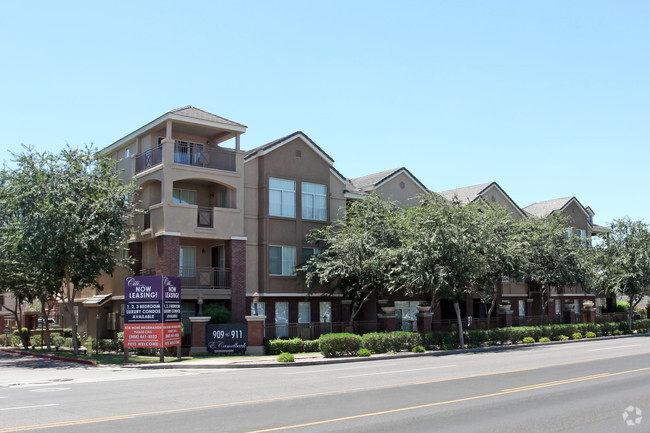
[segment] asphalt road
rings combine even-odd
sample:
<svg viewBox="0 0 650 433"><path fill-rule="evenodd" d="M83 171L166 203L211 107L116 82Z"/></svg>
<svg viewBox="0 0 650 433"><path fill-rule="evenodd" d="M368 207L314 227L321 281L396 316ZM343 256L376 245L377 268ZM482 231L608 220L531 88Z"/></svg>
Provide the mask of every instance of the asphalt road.
<svg viewBox="0 0 650 433"><path fill-rule="evenodd" d="M545 346L530 346L502 352L398 359L357 363L277 368L203 370L139 370L104 367L90 367L22 358L0 353L0 433L23 431L77 432L84 428L94 432L246 432L259 431L332 432L555 432L650 432L650 337L641 337Z"/></svg>

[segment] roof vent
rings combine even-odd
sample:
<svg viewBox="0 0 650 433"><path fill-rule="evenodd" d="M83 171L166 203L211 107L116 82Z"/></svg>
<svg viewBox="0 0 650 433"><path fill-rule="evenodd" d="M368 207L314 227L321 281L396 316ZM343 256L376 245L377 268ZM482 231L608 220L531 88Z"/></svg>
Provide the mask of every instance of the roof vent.
<svg viewBox="0 0 650 433"><path fill-rule="evenodd" d="M300 158L301 156L301 150L296 150L295 153L297 158Z"/></svg>

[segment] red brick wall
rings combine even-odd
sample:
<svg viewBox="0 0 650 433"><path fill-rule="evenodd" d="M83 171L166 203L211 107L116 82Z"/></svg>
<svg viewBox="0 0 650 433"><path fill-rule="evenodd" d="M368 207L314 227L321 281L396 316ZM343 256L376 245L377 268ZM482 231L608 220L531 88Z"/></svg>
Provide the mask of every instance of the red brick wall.
<svg viewBox="0 0 650 433"><path fill-rule="evenodd" d="M243 240L231 240L226 242L226 266L230 268L231 284L231 301L232 323L245 323L246 307L246 242Z"/></svg>
<svg viewBox="0 0 650 433"><path fill-rule="evenodd" d="M157 250L157 255L156 274L160 275L179 276L179 271L180 238L176 236L160 236L156 238Z"/></svg>

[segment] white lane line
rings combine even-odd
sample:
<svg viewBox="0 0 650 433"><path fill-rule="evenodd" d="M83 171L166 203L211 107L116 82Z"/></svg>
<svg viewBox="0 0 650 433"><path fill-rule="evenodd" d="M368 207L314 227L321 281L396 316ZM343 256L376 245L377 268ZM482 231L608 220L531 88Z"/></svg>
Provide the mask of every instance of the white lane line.
<svg viewBox="0 0 650 433"><path fill-rule="evenodd" d="M367 366L361 366L342 368L334 369L330 369L310 370L304 371L290 372L284 373L289 375L302 374L307 374L323 372L333 372L349 370L365 369L374 368L382 368L388 366L392 366L397 365L394 363L390 363L386 364Z"/></svg>
<svg viewBox="0 0 650 433"><path fill-rule="evenodd" d="M0 396L0 399L4 398L8 398L8 396Z"/></svg>
<svg viewBox="0 0 650 433"><path fill-rule="evenodd" d="M586 350L590 352L596 351L609 350L617 350L623 348L636 347L640 345L638 344L635 344L631 345L627 345L611 347L595 349Z"/></svg>
<svg viewBox="0 0 650 433"><path fill-rule="evenodd" d="M45 404L41 405L27 406L18 407L0 408L0 411L14 410L21 409L27 409L38 408L55 406L59 406L59 404Z"/></svg>
<svg viewBox="0 0 650 433"><path fill-rule="evenodd" d="M377 375L392 374L396 374L406 372L418 371L425 370L445 368L454 367L457 365L445 365L443 366L429 367L414 369L403 370L399 370L395 371L395 370L383 372L372 373L368 373L356 375L340 376L339 379L346 378L359 377L364 376Z"/></svg>
<svg viewBox="0 0 650 433"><path fill-rule="evenodd" d="M69 388L41 388L39 389L33 389L28 392L40 393L53 392L65 391L71 389Z"/></svg>

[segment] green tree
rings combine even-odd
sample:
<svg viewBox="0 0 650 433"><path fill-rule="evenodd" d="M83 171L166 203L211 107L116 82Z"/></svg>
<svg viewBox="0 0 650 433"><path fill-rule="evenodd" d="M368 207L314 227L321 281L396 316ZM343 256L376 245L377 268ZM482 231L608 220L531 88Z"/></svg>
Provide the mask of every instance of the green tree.
<svg viewBox="0 0 650 433"><path fill-rule="evenodd" d="M589 283L588 251L582 244L582 240L576 236L569 234L566 220L560 215L553 214L543 218L528 218L523 223L523 229L522 244L524 249L525 260L523 266L524 273L540 285L543 308L547 315L551 292L554 288L560 290L565 287Z"/></svg>
<svg viewBox="0 0 650 433"><path fill-rule="evenodd" d="M409 294L428 292L435 298L452 300L456 314L461 348L464 348L463 328L460 310L460 302L466 299L468 294L473 294L475 289L473 285L479 278L485 268L482 255L485 249L482 227L484 220L480 213L484 211L483 205L479 203L464 204L456 200L450 202L436 195L422 197L421 204L406 211L407 217L403 219L405 238L401 249L397 267L392 274L396 280L394 287Z"/></svg>
<svg viewBox="0 0 650 433"><path fill-rule="evenodd" d="M602 253L601 257L602 275L605 287L619 295L628 297L629 301L628 318L628 327L632 329L633 310L650 290L650 230L648 224L641 221L634 221L628 218L614 220L611 226L612 232L608 234L603 243L598 247Z"/></svg>
<svg viewBox="0 0 650 433"><path fill-rule="evenodd" d="M130 222L135 212L135 205L130 199L134 192L134 185L122 183L111 159L98 155L91 147L82 150L67 148L57 155L36 152L28 147L22 154L14 155L16 168L12 170L5 169L3 173L7 205L1 218L6 219L10 239L14 239L17 255L29 270L28 281L33 285L43 282L50 289L58 286L58 298L63 300L73 329L74 352L78 354L77 323L73 308L76 294L85 287L94 287L101 291L96 279L102 273L112 274L114 267L127 264L128 260L123 258L122 251L130 234Z"/></svg>
<svg viewBox="0 0 650 433"><path fill-rule="evenodd" d="M479 210L475 217L479 219L479 241L481 253L479 257L480 267L474 283L476 289L476 293L487 307L486 322L487 328L490 328L491 316L497 303L499 283L505 277L517 277L525 259L525 251L522 241L522 220L515 220L511 213L505 207L495 204L483 203L484 208Z"/></svg>
<svg viewBox="0 0 650 433"><path fill-rule="evenodd" d="M330 293L341 293L344 299L352 301L350 324L364 305L370 298L390 289L393 266L392 253L400 242L399 207L394 203L373 195L365 199L349 204L346 209L346 215L334 224L314 231L307 238L308 242L317 244L322 248L320 253L298 268L298 272L304 276L307 285L312 291L317 287Z"/></svg>

